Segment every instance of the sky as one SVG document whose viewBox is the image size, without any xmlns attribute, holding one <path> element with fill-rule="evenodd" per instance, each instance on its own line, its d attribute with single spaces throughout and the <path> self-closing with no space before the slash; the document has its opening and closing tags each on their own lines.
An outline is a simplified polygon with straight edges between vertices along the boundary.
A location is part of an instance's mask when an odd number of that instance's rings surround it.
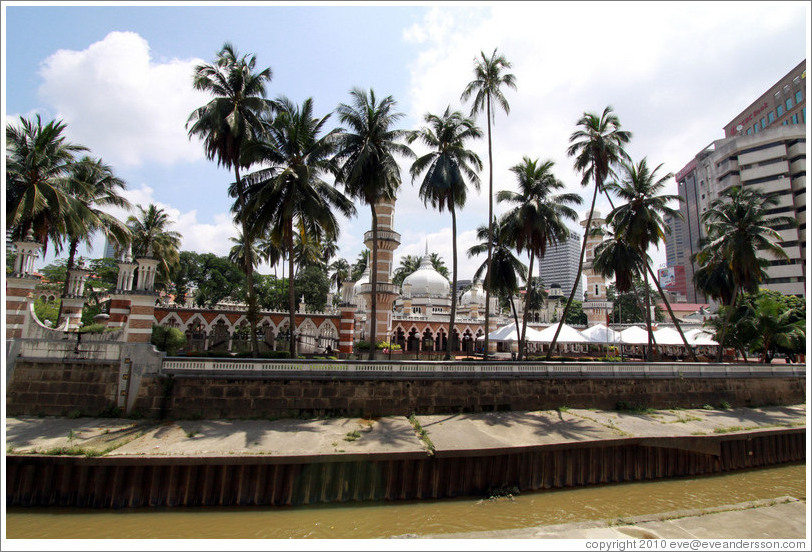
<svg viewBox="0 0 812 552">
<path fill-rule="evenodd" d="M 211 98 L 191 87 L 194 66 L 212 62 L 224 42 L 230 41 L 242 53 L 255 53 L 258 68 L 272 68 L 269 97 L 285 96 L 297 103 L 313 97 L 315 114 L 322 117 L 350 100 L 349 91 L 355 86 L 395 97 L 403 130 L 420 128 L 426 113 L 441 113 L 447 106 L 469 112 L 472 104 L 459 100 L 464 87 L 474 78 L 474 59 L 497 49 L 511 64 L 518 89 L 504 89 L 511 113 L 496 111 L 493 129 L 494 191 L 517 188 L 510 168 L 527 158 L 554 161 L 554 174 L 572 191 L 585 197 L 579 214 L 585 220 L 592 189 L 584 187 L 565 150 L 583 112 L 599 113 L 611 105 L 624 128 L 634 135 L 627 149 L 635 163 L 646 157 L 650 166 L 662 165 L 657 174 L 676 173 L 710 142 L 724 137 L 722 127 L 802 60 L 810 49 L 809 2 L 763 2 L 669 2 L 329 3 L 304 2 L 283 4 L 244 2 L 238 5 L 179 3 L 74 3 L 68 6 L 33 2 L 3 2 L 3 111 L 5 124 L 18 124 L 20 116 L 64 120 L 70 140 L 85 145 L 127 182 L 126 197 L 135 205 L 156 204 L 167 212 L 183 237 L 181 249 L 226 255 L 237 232 L 229 211 L 233 200 L 226 195 L 231 173 L 205 158 L 200 140 L 188 138 L 185 126 L 189 114 Z M 451 268 L 451 217 L 424 205 L 408 172 L 410 161 L 401 160 L 403 182 L 398 196 L 394 227 L 402 235 L 394 265 L 404 256 L 436 251 Z M 476 228 L 488 220 L 487 138 L 468 143 L 484 162 L 481 191 L 472 190 L 458 215 L 459 279 L 469 279 L 485 257 L 469 259 L 464 252 L 475 243 Z M 363 249 L 363 235 L 370 227 L 369 207 L 357 204 L 358 216 L 342 220 L 338 255 L 353 263 Z M 650 251 L 656 268 L 665 264 L 665 246 Z M 89 258 L 101 256 L 105 240 L 98 238 L 92 251 L 79 251 Z M 607 215 L 610 205 L 600 199 L 596 209 Z M 676 182 L 671 178 L 666 193 L 676 194 Z M 53 262 L 53 250 L 36 267 Z M 508 207 L 494 203 L 497 215 Z M 485 130 L 483 114 L 476 121 Z M 272 273 L 265 264 L 258 271 Z"/>
</svg>

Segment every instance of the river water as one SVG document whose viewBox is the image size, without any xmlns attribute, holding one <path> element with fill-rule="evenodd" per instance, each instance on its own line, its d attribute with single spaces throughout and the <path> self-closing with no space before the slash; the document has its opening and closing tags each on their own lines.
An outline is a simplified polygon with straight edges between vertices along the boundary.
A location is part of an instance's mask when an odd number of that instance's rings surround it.
<svg viewBox="0 0 812 552">
<path fill-rule="evenodd" d="M 263 539 L 349 538 L 353 539 L 382 538 L 408 534 L 422 535 L 519 528 L 593 520 L 609 519 L 685 509 L 703 508 L 754 500 L 790 496 L 806 500 L 806 471 L 803 463 L 709 476 L 553 490 L 521 494 L 513 498 L 394 502 L 274 508 L 253 507 L 231 508 L 171 508 L 115 510 L 95 510 L 71 508 L 8 508 L 6 519 L 7 539 L 31 539 L 44 538 L 79 539 L 127 538 L 146 539 L 194 538 L 207 539 L 232 538 Z"/>
</svg>

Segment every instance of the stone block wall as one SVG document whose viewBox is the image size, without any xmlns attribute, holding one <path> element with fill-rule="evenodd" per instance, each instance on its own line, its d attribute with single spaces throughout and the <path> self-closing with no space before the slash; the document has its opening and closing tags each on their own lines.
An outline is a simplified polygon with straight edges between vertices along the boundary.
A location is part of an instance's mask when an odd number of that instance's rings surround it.
<svg viewBox="0 0 812 552">
<path fill-rule="evenodd" d="M 111 362 L 73 361 L 69 360 L 40 362 L 27 360 L 16 360 L 13 376 L 6 390 L 6 414 L 10 416 L 23 415 L 41 415 L 64 416 L 75 414 L 88 415 L 96 415 L 116 405 L 119 373 L 119 363 L 117 359 Z"/>
<path fill-rule="evenodd" d="M 170 378 L 158 377 L 144 379 L 133 409 L 144 415 L 157 417 L 160 413 L 173 418 L 264 418 L 298 416 L 371 416 L 552 409 L 564 406 L 582 408 L 614 409 L 621 401 L 632 407 L 656 408 L 718 406 L 724 402 L 734 406 L 755 406 L 805 403 L 805 377 L 652 379 L 471 379 L 391 380 L 353 379 L 214 378 L 199 376 L 178 376 Z"/>
</svg>

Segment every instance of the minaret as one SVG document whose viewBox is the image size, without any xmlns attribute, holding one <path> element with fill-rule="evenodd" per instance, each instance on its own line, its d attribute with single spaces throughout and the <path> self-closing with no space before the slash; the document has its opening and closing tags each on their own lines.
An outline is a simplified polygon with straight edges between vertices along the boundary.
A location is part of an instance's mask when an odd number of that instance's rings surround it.
<svg viewBox="0 0 812 552">
<path fill-rule="evenodd" d="M 592 265 L 595 255 L 595 249 L 603 240 L 603 235 L 589 235 L 590 231 L 585 229 L 587 233 L 587 241 L 583 272 L 587 282 L 584 301 L 582 307 L 584 312 L 587 316 L 589 327 L 599 324 L 607 324 L 610 311 L 613 303 L 606 301 L 606 286 L 604 278 L 594 272 Z M 605 222 L 599 211 L 594 211 L 591 224 L 591 228 L 602 228 Z M 586 227 L 586 219 L 580 222 L 581 226 Z"/>
<path fill-rule="evenodd" d="M 14 242 L 16 256 L 13 272 L 6 276 L 6 297 L 5 301 L 6 311 L 6 339 L 12 339 L 26 337 L 31 321 L 31 306 L 33 302 L 33 291 L 41 278 L 34 274 L 34 263 L 42 246 L 34 238 L 33 230 L 30 226 L 23 240 Z"/>
<path fill-rule="evenodd" d="M 397 296 L 398 292 L 395 285 L 391 283 L 391 276 L 393 261 L 393 253 L 400 243 L 400 234 L 393 230 L 395 199 L 381 201 L 375 205 L 378 225 L 378 237 L 377 266 L 373 268 L 377 273 L 377 283 L 376 296 L 377 302 L 376 321 L 376 339 L 380 341 L 389 341 L 391 336 L 392 307 Z M 365 297 L 367 306 L 371 306 L 371 298 L 372 276 L 370 282 L 362 285 L 360 294 Z M 364 244 L 372 253 L 373 233 L 371 229 L 364 234 Z M 373 322 L 368 315 L 367 322 L 366 335 L 371 335 L 371 326 Z"/>
</svg>

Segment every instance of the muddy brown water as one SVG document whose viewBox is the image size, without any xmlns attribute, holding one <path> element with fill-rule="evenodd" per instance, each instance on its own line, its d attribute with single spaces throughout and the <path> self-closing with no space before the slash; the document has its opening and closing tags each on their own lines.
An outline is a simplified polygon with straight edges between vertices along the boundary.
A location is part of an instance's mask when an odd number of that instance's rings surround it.
<svg viewBox="0 0 812 552">
<path fill-rule="evenodd" d="M 278 508 L 245 507 L 237 508 L 173 508 L 106 510 L 67 508 L 8 508 L 6 518 L 7 539 L 155 538 L 217 539 L 222 538 L 273 539 L 338 538 L 383 538 L 411 534 L 421 535 L 522 528 L 594 520 L 612 519 L 686 509 L 705 508 L 754 500 L 789 496 L 806 500 L 806 469 L 803 463 L 709 476 L 553 490 L 522 494 L 511 498 L 486 499 L 472 498 L 450 500 L 326 505 Z"/>
</svg>

